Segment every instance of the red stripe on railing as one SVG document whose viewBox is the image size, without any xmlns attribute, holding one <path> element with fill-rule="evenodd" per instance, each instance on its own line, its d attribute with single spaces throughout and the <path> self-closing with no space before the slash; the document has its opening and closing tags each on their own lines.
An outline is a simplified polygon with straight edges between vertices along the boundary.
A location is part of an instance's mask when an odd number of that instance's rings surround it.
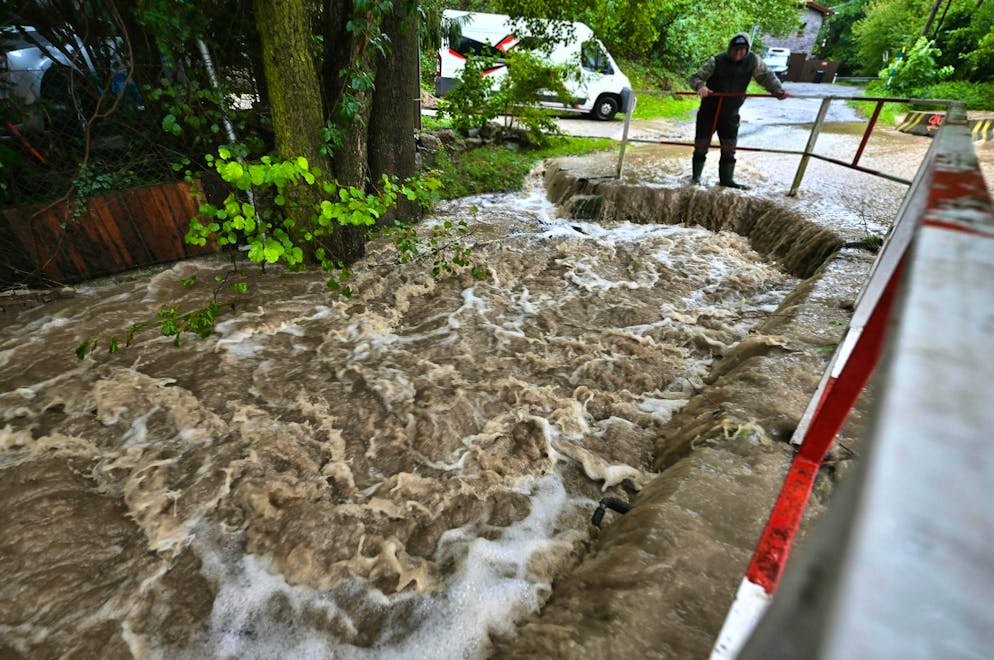
<svg viewBox="0 0 994 660">
<path fill-rule="evenodd" d="M 875 306 L 865 327 L 837 379 L 830 380 L 822 396 L 821 404 L 812 419 L 800 448 L 792 464 L 746 573 L 746 579 L 762 587 L 769 594 L 773 594 L 782 573 L 819 468 L 828 449 L 842 427 L 851 409 L 876 367 L 881 351 L 890 310 L 903 267 L 904 261 L 902 257 Z"/>
<path fill-rule="evenodd" d="M 978 236 L 983 238 L 994 239 L 994 232 L 984 231 L 957 223 L 953 222 L 934 220 L 927 220 L 923 222 L 923 226 L 956 231 Z"/>
</svg>

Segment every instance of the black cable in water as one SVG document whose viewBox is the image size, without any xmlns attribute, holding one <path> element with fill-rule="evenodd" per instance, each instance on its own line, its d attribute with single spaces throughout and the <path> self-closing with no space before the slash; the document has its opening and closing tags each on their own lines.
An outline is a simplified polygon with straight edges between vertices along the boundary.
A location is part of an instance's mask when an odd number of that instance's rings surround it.
<svg viewBox="0 0 994 660">
<path fill-rule="evenodd" d="M 604 497 L 600 502 L 592 517 L 592 524 L 599 527 L 607 508 L 622 514 L 626 513 L 632 509 L 634 506 L 615 497 Z"/>
</svg>

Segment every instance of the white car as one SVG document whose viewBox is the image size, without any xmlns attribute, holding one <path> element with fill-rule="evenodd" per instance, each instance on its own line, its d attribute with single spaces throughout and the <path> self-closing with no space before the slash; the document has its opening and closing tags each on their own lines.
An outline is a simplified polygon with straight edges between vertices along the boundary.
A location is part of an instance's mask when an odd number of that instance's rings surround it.
<svg viewBox="0 0 994 660">
<path fill-rule="evenodd" d="M 69 60 L 65 50 L 54 47 L 33 27 L 9 28 L 0 29 L 0 107 L 15 107 L 23 112 L 21 128 L 39 129 L 45 125 L 46 114 L 50 122 L 56 116 L 58 121 L 78 123 L 82 116 L 80 94 L 90 82 L 90 77 L 83 73 L 83 66 L 92 71 L 92 66 L 83 49 L 68 48 L 69 53 L 81 53 L 81 64 Z M 41 112 L 37 112 L 37 103 L 43 99 L 46 103 Z M 45 46 L 44 50 L 38 47 L 39 43 Z"/>
<path fill-rule="evenodd" d="M 10 28 L 0 32 L 0 99 L 19 99 L 28 104 L 34 103 L 41 98 L 41 82 L 45 73 L 54 62 L 40 50 L 35 44 L 28 40 L 17 30 Z M 32 39 L 39 39 L 42 43 L 46 43 L 32 27 L 24 29 Z"/>
<path fill-rule="evenodd" d="M 791 51 L 787 48 L 772 47 L 767 49 L 762 58 L 764 62 L 767 66 L 777 77 L 781 82 L 785 79 L 789 65 Z"/>
</svg>

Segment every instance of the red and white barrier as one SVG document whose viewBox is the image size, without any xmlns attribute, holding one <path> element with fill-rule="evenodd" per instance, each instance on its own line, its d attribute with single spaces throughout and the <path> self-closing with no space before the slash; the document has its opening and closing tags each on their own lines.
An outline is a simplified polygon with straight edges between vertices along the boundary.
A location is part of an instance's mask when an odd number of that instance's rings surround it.
<svg viewBox="0 0 994 660">
<path fill-rule="evenodd" d="M 989 242 L 994 236 L 994 218 L 961 108 L 950 110 L 947 126 L 936 139 L 903 204 L 894 227 L 861 294 L 849 328 L 791 440 L 800 446 L 711 655 L 712 659 L 736 658 L 763 616 L 774 595 L 821 462 L 880 358 L 886 339 L 892 354 L 888 370 L 906 369 L 922 357 L 903 353 L 896 336 L 902 328 L 914 347 L 942 346 L 958 323 L 971 316 L 955 305 L 964 301 L 994 309 L 991 291 L 994 245 L 965 247 L 971 241 Z M 986 367 L 974 357 L 966 368 L 951 371 L 950 379 L 969 382 L 988 400 L 984 405 L 946 398 L 938 409 L 933 408 L 928 425 L 939 434 L 943 425 L 957 429 L 965 444 L 975 437 L 989 437 L 992 419 L 985 426 L 972 418 L 963 430 L 957 408 L 969 409 L 973 418 L 994 416 L 994 400 L 987 385 L 994 347 L 994 320 L 989 316 L 986 334 L 974 330 L 965 343 L 959 335 L 955 342 L 966 354 L 989 357 Z M 877 427 L 869 442 L 892 436 L 902 420 L 937 397 L 930 390 L 926 371 L 915 371 L 915 380 L 892 379 L 882 397 L 894 409 L 877 410 Z M 839 575 L 862 574 L 872 582 L 872 575 L 860 569 L 872 563 L 880 564 L 874 570 L 885 573 L 888 559 L 897 555 L 893 547 L 869 545 L 840 560 Z M 944 476 L 957 482 L 945 490 L 970 489 L 971 476 L 990 486 L 994 467 L 988 456 L 978 456 L 972 476 L 963 461 L 953 462 L 956 472 Z M 814 654 L 830 649 L 859 650 L 827 621 L 818 625 L 826 632 Z M 856 506 L 875 509 L 883 527 L 894 518 L 890 508 L 907 505 L 886 500 L 862 501 Z M 918 368 L 945 373 L 945 362 L 959 360 L 955 354 L 939 352 L 924 360 L 933 366 Z M 832 621 L 847 619 L 855 629 L 861 624 L 851 614 L 852 603 L 842 602 L 832 612 Z M 905 460 L 913 448 L 892 444 L 893 455 L 875 459 L 889 465 Z M 957 505 L 933 496 L 934 509 L 914 512 L 917 516 L 954 515 L 940 509 Z M 911 393 L 893 402 L 898 389 L 919 388 L 924 402 L 908 409 Z M 964 527 L 982 522 L 985 530 L 994 530 L 994 514 L 960 521 Z M 908 465 L 907 472 L 928 471 L 942 458 L 924 453 L 927 464 Z M 994 562 L 973 574 L 994 585 Z M 954 529 L 945 529 L 948 539 L 929 539 L 929 543 L 963 543 Z M 938 297 L 944 316 L 920 312 Z M 848 586 L 867 601 L 874 586 Z M 949 266 L 968 255 L 977 263 L 962 263 L 962 273 Z M 890 609 L 912 608 L 906 593 Z M 915 425 L 903 429 L 905 443 L 917 437 Z M 896 311 L 898 332 L 887 326 L 892 306 Z M 921 566 L 923 572 L 942 573 L 943 566 Z M 994 624 L 989 603 L 984 618 Z M 853 532 L 852 541 L 857 548 L 862 537 Z M 916 277 L 903 273 L 909 263 Z M 886 602 L 888 594 L 876 593 L 877 598 Z M 984 498 L 982 486 L 973 497 Z M 953 382 L 943 382 L 939 387 L 953 387 Z M 894 305 L 900 287 L 902 299 Z M 965 634 L 967 644 L 977 642 Z M 920 283 L 928 279 L 927 292 Z M 902 620 L 895 614 L 889 622 Z"/>
</svg>

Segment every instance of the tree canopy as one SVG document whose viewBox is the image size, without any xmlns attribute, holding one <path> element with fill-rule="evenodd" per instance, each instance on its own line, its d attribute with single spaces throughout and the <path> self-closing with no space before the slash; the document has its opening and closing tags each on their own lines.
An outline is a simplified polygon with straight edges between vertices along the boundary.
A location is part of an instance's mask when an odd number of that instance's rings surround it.
<svg viewBox="0 0 994 660">
<path fill-rule="evenodd" d="M 821 55 L 840 60 L 840 71 L 857 75 L 874 75 L 904 51 L 909 51 L 923 35 L 940 54 L 935 57 L 934 66 L 938 68 L 952 66 L 952 80 L 987 82 L 994 80 L 994 2 L 981 0 L 849 0 L 836 5 L 823 34 L 827 46 Z"/>
<path fill-rule="evenodd" d="M 782 35 L 795 28 L 800 10 L 796 0 L 740 0 L 736 2 L 717 3 L 706 0 L 564 0 L 552 4 L 538 0 L 475 1 L 453 3 L 458 9 L 502 13 L 517 17 L 532 17 L 583 22 L 590 26 L 611 52 L 619 56 L 657 62 L 677 72 L 682 72 L 696 66 L 708 56 L 722 49 L 732 34 L 740 31 Z"/>
</svg>

